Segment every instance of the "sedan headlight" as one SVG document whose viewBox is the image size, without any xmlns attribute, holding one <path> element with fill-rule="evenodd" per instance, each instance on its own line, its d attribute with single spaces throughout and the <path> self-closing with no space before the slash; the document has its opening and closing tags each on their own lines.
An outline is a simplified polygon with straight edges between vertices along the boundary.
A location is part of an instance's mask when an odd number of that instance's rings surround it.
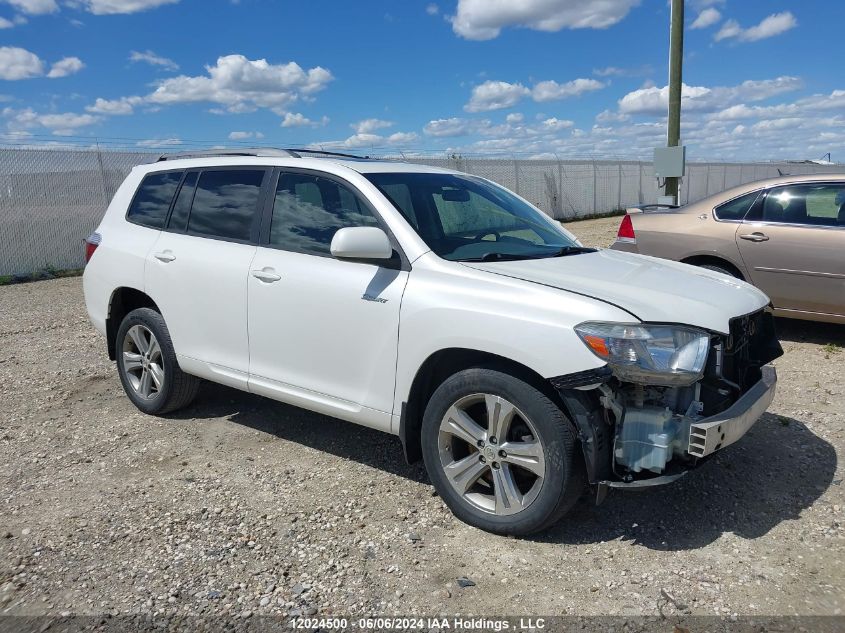
<svg viewBox="0 0 845 633">
<path fill-rule="evenodd" d="M 616 377 L 623 381 L 644 384 L 675 386 L 691 385 L 702 377 L 708 354 L 710 338 L 707 332 L 695 328 L 669 325 L 626 324 L 597 322 L 585 322 L 573 328 L 594 354 L 607 362 Z"/>
</svg>

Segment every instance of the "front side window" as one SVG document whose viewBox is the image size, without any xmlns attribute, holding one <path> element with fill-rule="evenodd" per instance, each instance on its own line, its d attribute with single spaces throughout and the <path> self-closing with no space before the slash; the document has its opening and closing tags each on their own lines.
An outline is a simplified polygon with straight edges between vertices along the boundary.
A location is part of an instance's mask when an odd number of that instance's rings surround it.
<svg viewBox="0 0 845 633">
<path fill-rule="evenodd" d="M 349 188 L 331 179 L 307 174 L 281 172 L 276 191 L 269 240 L 271 245 L 286 250 L 308 254 L 329 255 L 331 241 L 338 229 L 357 226 L 378 226 L 378 221 L 367 205 Z"/>
<path fill-rule="evenodd" d="M 449 260 L 460 261 L 548 257 L 583 251 L 563 229 L 536 209 L 503 188 L 479 178 L 452 174 L 406 173 L 373 173 L 365 175 L 392 203 L 416 230 L 429 247 L 439 256 Z"/>
<path fill-rule="evenodd" d="M 227 169 L 204 171 L 200 174 L 195 191 L 188 221 L 188 232 L 206 236 L 241 241 L 249 241 L 260 195 L 261 186 L 265 171 L 254 169 Z"/>
<path fill-rule="evenodd" d="M 762 220 L 768 222 L 817 226 L 838 226 L 840 217 L 845 220 L 845 212 L 840 216 L 840 211 L 845 205 L 845 183 L 821 183 L 817 184 L 806 184 L 775 187 L 769 191 L 763 206 Z"/>
<path fill-rule="evenodd" d="M 152 228 L 160 229 L 164 227 L 168 211 L 172 200 L 181 179 L 183 171 L 173 171 L 172 172 L 154 173 L 147 175 L 141 183 L 128 211 L 127 216 L 131 221 Z"/>
<path fill-rule="evenodd" d="M 760 194 L 760 190 L 745 194 L 716 207 L 714 211 L 717 219 L 722 220 L 726 220 L 741 221 L 746 215 Z"/>
</svg>

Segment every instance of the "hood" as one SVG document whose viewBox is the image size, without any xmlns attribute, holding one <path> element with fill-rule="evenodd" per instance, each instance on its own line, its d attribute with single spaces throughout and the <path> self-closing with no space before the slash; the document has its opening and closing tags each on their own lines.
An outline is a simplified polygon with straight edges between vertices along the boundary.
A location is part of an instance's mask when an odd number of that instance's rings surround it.
<svg viewBox="0 0 845 633">
<path fill-rule="evenodd" d="M 610 250 L 601 250 L 593 253 L 553 258 L 484 263 L 468 262 L 463 264 L 474 269 L 548 286 L 598 299 L 623 309 L 644 322 L 674 323 L 691 325 L 728 334 L 730 319 L 757 311 L 769 303 L 768 297 L 750 284 L 712 271 L 671 261 Z"/>
</svg>

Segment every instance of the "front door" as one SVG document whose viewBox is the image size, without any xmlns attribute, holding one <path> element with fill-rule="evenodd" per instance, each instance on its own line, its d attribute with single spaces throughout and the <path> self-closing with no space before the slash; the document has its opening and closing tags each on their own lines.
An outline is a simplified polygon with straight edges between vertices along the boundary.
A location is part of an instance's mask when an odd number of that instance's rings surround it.
<svg viewBox="0 0 845 633">
<path fill-rule="evenodd" d="M 777 309 L 826 314 L 845 315 L 845 211 L 840 211 L 845 205 L 845 183 L 806 183 L 775 187 L 770 190 L 755 217 L 746 217 L 736 234 L 737 244 L 753 283 L 768 294 Z"/>
<path fill-rule="evenodd" d="M 375 213 L 356 189 L 334 177 L 303 171 L 283 170 L 279 174 L 266 244 L 260 245 L 251 266 L 248 285 L 250 368 L 250 390 L 341 418 L 386 429 L 390 427 L 395 381 L 400 305 L 408 274 L 397 258 L 389 265 L 333 259 L 328 248 L 337 229 L 349 226 L 380 226 Z"/>
</svg>

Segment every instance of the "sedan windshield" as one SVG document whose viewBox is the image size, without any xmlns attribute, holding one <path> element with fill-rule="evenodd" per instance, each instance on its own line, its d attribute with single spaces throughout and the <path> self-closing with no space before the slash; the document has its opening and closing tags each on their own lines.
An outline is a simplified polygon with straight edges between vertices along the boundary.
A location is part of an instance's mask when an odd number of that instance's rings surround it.
<svg viewBox="0 0 845 633">
<path fill-rule="evenodd" d="M 438 256 L 453 261 L 489 261 L 563 256 L 593 250 L 580 247 L 562 228 L 539 211 L 503 188 L 482 179 L 461 175 L 433 173 L 370 173 L 365 175 L 392 203 Z"/>
</svg>

